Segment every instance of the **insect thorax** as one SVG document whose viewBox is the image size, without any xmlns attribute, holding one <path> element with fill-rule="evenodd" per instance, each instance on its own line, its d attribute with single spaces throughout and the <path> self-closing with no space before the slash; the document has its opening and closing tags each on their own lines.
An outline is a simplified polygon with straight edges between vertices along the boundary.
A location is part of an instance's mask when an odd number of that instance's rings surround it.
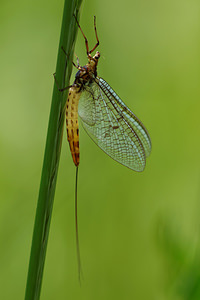
<svg viewBox="0 0 200 300">
<path fill-rule="evenodd" d="M 84 89 L 85 86 L 89 85 L 93 82 L 97 75 L 97 68 L 98 60 L 100 56 L 100 53 L 97 51 L 95 55 L 92 58 L 91 54 L 88 54 L 88 62 L 85 66 L 81 67 L 79 67 L 79 69 L 75 76 L 75 80 L 73 85 L 74 85 L 80 88 L 80 90 Z"/>
</svg>

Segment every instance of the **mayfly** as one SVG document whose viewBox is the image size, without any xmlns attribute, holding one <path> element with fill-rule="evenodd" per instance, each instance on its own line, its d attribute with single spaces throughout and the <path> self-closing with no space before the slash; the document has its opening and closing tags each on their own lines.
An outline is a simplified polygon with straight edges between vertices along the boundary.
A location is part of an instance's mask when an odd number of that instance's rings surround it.
<svg viewBox="0 0 200 300">
<path fill-rule="evenodd" d="M 150 156 L 151 148 L 151 141 L 148 132 L 142 123 L 135 115 L 125 104 L 105 80 L 97 76 L 97 65 L 101 54 L 97 51 L 94 56 L 91 55 L 98 46 L 99 42 L 96 27 L 96 20 L 94 16 L 94 28 L 97 42 L 93 48 L 89 51 L 88 41 L 75 17 L 76 21 L 85 41 L 88 63 L 83 67 L 79 65 L 79 61 L 77 58 L 77 65 L 73 64 L 78 70 L 76 74 L 74 83 L 69 87 L 59 89 L 62 91 L 69 88 L 69 92 L 66 107 L 66 119 L 67 135 L 73 160 L 76 167 L 76 184 L 75 207 L 77 252 L 79 272 L 79 279 L 81 270 L 79 245 L 78 238 L 77 209 L 77 184 L 78 168 L 80 160 L 79 137 L 79 133 L 78 114 L 82 122 L 84 128 L 93 141 L 107 154 L 112 158 L 123 165 L 135 171 L 143 171 L 146 163 L 146 157 Z"/>
</svg>

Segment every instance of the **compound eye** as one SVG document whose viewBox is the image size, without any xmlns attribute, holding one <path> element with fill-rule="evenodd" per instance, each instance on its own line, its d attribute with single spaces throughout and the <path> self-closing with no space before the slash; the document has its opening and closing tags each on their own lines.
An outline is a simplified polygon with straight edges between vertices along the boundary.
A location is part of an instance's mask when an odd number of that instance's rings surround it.
<svg viewBox="0 0 200 300">
<path fill-rule="evenodd" d="M 94 57 L 94 58 L 98 60 L 100 57 L 100 53 L 97 51 Z"/>
</svg>

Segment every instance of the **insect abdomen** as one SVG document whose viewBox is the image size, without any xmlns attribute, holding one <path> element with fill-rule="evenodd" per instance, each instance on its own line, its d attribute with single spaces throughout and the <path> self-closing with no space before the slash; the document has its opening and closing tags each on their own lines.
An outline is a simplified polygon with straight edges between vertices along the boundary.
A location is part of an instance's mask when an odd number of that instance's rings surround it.
<svg viewBox="0 0 200 300">
<path fill-rule="evenodd" d="M 74 163 L 77 167 L 79 164 L 80 159 L 79 138 L 79 134 L 78 113 L 78 104 L 80 96 L 80 93 L 77 93 L 77 89 L 75 87 L 71 87 L 69 91 L 69 95 L 67 100 L 66 115 L 66 120 L 67 134 L 68 140 L 70 147 L 70 149 Z"/>
</svg>

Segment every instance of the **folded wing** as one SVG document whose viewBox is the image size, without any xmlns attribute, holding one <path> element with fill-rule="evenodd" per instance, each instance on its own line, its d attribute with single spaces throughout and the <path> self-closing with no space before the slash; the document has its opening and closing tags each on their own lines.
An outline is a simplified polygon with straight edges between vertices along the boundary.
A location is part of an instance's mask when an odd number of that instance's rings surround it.
<svg viewBox="0 0 200 300">
<path fill-rule="evenodd" d="M 151 153 L 151 142 L 147 131 L 141 122 L 123 102 L 107 83 L 101 78 L 97 78 L 92 83 L 87 86 L 81 94 L 79 102 L 78 111 L 80 117 L 82 121 L 83 126 L 88 134 L 101 149 L 112 158 L 122 164 L 135 171 L 143 171 L 146 163 L 146 157 Z"/>
</svg>

